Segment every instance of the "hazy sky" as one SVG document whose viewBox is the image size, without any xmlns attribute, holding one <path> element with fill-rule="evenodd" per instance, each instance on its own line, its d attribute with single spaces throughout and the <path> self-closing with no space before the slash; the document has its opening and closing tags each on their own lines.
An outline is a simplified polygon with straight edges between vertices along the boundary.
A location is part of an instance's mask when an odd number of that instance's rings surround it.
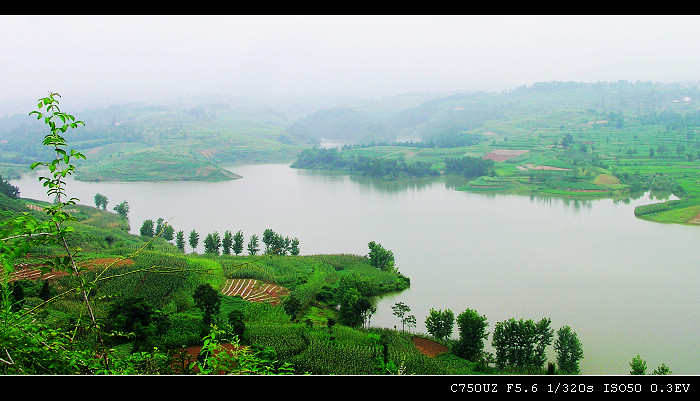
<svg viewBox="0 0 700 401">
<path fill-rule="evenodd" d="M 411 92 L 472 89 L 501 90 L 541 81 L 575 81 L 586 82 L 628 80 L 671 82 L 700 79 L 700 16 L 687 16 L 299 16 L 184 16 L 111 16 L 38 16 L 0 15 L 0 101 L 13 98 L 39 98 L 50 90 L 60 92 L 64 97 L 89 95 L 133 99 L 146 95 L 164 96 L 182 94 L 329 94 L 380 96 Z"/>
</svg>

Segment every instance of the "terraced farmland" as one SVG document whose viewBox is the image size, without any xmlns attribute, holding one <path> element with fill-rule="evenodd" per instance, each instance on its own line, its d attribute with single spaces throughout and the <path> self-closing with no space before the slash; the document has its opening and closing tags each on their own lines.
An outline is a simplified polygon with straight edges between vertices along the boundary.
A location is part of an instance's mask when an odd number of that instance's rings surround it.
<svg viewBox="0 0 700 401">
<path fill-rule="evenodd" d="M 234 296 L 239 295 L 244 299 L 253 302 L 268 302 L 274 304 L 280 303 L 280 296 L 287 294 L 289 291 L 284 287 L 274 284 L 267 283 L 253 279 L 228 279 L 222 291 L 223 295 Z"/>
<path fill-rule="evenodd" d="M 38 279 L 46 280 L 58 277 L 68 273 L 62 272 L 50 272 L 42 275 L 41 270 L 37 268 L 26 267 L 22 264 L 19 268 L 11 273 L 8 281 L 11 282 L 21 280 L 40 280 Z"/>
</svg>

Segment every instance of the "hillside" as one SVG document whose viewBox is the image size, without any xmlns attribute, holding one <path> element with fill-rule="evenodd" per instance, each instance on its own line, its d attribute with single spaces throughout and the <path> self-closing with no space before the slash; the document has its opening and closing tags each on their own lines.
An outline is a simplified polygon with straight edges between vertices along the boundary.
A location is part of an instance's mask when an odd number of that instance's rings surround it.
<svg viewBox="0 0 700 401">
<path fill-rule="evenodd" d="M 458 190 L 486 193 L 502 192 L 529 195 L 586 198 L 595 197 L 618 198 L 637 197 L 648 191 L 665 200 L 672 194 L 686 201 L 668 203 L 665 209 L 647 209 L 636 214 L 642 218 L 665 222 L 697 224 L 700 207 L 700 95 L 696 84 L 672 84 L 630 83 L 622 81 L 617 83 L 542 83 L 499 94 L 458 94 L 431 100 L 373 123 L 383 124 L 397 136 L 411 136 L 417 140 L 355 143 L 344 146 L 333 152 L 305 149 L 292 167 L 342 171 L 346 173 L 388 179 L 413 178 L 439 174 L 455 176 L 466 180 L 455 185 Z M 477 159 L 492 160 L 492 166 L 475 170 L 455 169 L 456 163 L 478 165 Z"/>
<path fill-rule="evenodd" d="M 200 348 L 207 331 L 203 310 L 197 306 L 197 289 L 202 286 L 215 289 L 220 304 L 211 321 L 222 328 L 234 323 L 233 316 L 241 316 L 239 343 L 258 351 L 263 364 L 272 349 L 276 356 L 271 373 L 280 371 L 283 363 L 290 364 L 296 371 L 320 374 L 378 374 L 375 358 L 388 339 L 392 354 L 403 355 L 409 369 L 424 373 L 445 372 L 416 347 L 407 333 L 363 328 L 346 308 L 343 294 L 349 290 L 358 299 L 367 299 L 407 288 L 409 280 L 398 272 L 377 270 L 364 255 L 317 255 L 303 256 L 261 255 L 185 254 L 163 238 L 150 238 L 128 234 L 128 221 L 117 214 L 87 206 L 76 205 L 70 212 L 76 219 L 67 238 L 70 247 L 81 250 L 75 254 L 83 278 L 91 284 L 91 308 L 97 319 L 102 322 L 113 360 L 123 363 L 135 352 L 152 352 L 152 347 L 168 351 L 169 359 Z M 63 253 L 60 246 L 47 244 L 33 247 L 27 255 L 18 257 L 3 281 L 16 301 L 20 312 L 26 312 L 38 324 L 58 330 L 80 320 L 83 299 L 70 295 L 75 283 L 76 275 L 51 269 L 51 259 Z M 21 354 L 15 347 L 8 348 L 17 362 L 14 367 L 0 366 L 1 373 L 20 373 L 15 367 L 22 367 L 24 373 L 46 374 L 75 373 L 62 368 L 33 366 L 24 356 L 37 360 L 53 357 L 38 355 L 25 346 Z M 42 209 L 48 204 L 26 199 L 10 199 L 0 193 L 3 208 L 3 225 L 26 212 L 41 220 L 45 218 Z M 151 365 L 158 373 L 179 374 L 192 372 L 186 367 Z M 328 359 L 328 334 L 333 338 L 332 360 Z M 142 320 L 135 326 L 122 324 L 134 318 Z M 90 349 L 87 332 L 79 340 Z M 133 333 L 126 338 L 117 331 L 125 329 Z M 153 374 L 154 370 L 140 371 L 137 364 L 134 372 Z"/>
<path fill-rule="evenodd" d="M 557 373 L 553 362 L 545 368 L 544 343 L 527 360 L 482 353 L 482 334 L 456 340 L 430 340 L 442 345 L 440 355 L 429 355 L 420 336 L 404 331 L 402 326 L 415 324 L 416 316 L 403 316 L 400 303 L 394 307 L 403 330 L 365 328 L 377 298 L 409 288 L 411 279 L 401 274 L 391 252 L 368 238 L 368 255 L 301 255 L 292 248 L 300 244 L 266 230 L 261 236 L 264 250 L 249 245 L 248 254 L 219 253 L 219 245 L 203 238 L 206 254 L 186 253 L 182 235 L 172 244 L 173 237 L 129 234 L 130 223 L 125 216 L 86 206 L 53 204 L 18 198 L 8 182 L 2 182 L 0 241 L 3 268 L 2 348 L 13 362 L 0 364 L 3 374 L 186 374 L 199 373 L 312 374 L 448 374 Z M 383 160 L 382 166 L 396 166 L 413 171 L 460 176 L 467 181 L 464 190 L 505 190 L 523 193 L 520 188 L 499 188 L 503 183 L 516 184 L 558 197 L 580 192 L 601 192 L 591 185 L 629 192 L 650 189 L 684 195 L 680 202 L 667 202 L 664 207 L 645 208 L 640 215 L 672 220 L 662 213 L 697 212 L 697 162 L 691 151 L 683 153 L 679 145 L 693 145 L 698 113 L 680 106 L 674 113 L 622 117 L 614 113 L 572 133 L 562 126 L 548 133 L 540 127 L 529 133 L 507 135 L 492 131 L 461 131 L 438 140 L 353 146 L 323 151 L 305 147 L 334 162 L 322 168 L 344 162 L 346 153 L 355 154 L 355 160 Z M 539 322 L 510 319 L 496 326 L 538 331 L 542 341 L 551 340 L 554 333 L 545 317 Z M 487 319 L 467 309 L 465 317 L 481 324 Z M 631 146 L 645 146 L 658 145 L 642 157 Z M 663 172 L 639 173 L 639 167 L 661 168 Z M 193 346 L 203 351 L 194 359 L 188 359 Z M 469 142 L 451 145 L 452 135 Z M 58 152 L 61 161 L 68 163 L 66 153 Z M 383 179 L 401 179 L 384 172 Z M 669 129 L 657 131 L 662 120 Z M 487 118 L 474 124 L 486 127 Z M 668 150 L 676 143 L 675 156 Z M 424 169 L 411 170 L 417 164 Z"/>
</svg>

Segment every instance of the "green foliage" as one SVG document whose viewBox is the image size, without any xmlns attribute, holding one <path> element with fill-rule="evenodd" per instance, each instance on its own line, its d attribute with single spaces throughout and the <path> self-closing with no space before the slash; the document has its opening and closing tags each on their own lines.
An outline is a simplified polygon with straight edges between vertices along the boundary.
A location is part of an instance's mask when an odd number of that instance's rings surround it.
<svg viewBox="0 0 700 401">
<path fill-rule="evenodd" d="M 120 215 L 125 218 L 128 218 L 129 209 L 130 209 L 129 205 L 127 201 L 122 201 L 122 202 L 113 208 L 113 210 L 117 212 Z"/>
<path fill-rule="evenodd" d="M 383 271 L 389 271 L 393 272 L 396 271 L 395 262 L 394 256 L 392 251 L 386 249 L 380 244 L 371 241 L 368 245 L 369 249 L 369 252 L 368 256 L 370 260 L 370 264 L 376 268 Z"/>
<path fill-rule="evenodd" d="M 450 337 L 452 334 L 455 318 L 453 313 L 449 308 L 444 311 L 431 308 L 429 314 L 425 320 L 425 325 L 428 333 L 439 339 L 443 340 Z"/>
<path fill-rule="evenodd" d="M 399 317 L 401 321 L 402 325 L 402 331 L 407 324 L 410 327 L 414 327 L 416 323 L 416 319 L 415 315 L 406 315 L 406 313 L 410 312 L 410 307 L 403 303 L 404 302 L 400 302 L 395 304 L 392 308 L 393 314 Z"/>
<path fill-rule="evenodd" d="M 148 219 L 143 222 L 143 223 L 140 229 L 140 234 L 145 237 L 152 237 L 155 235 L 154 224 L 153 220 L 149 219 Z"/>
<path fill-rule="evenodd" d="M 256 255 L 260 249 L 259 246 L 258 237 L 256 234 L 252 234 L 250 238 L 247 247 L 247 249 L 250 255 Z"/>
<path fill-rule="evenodd" d="M 484 341 L 488 335 L 486 331 L 488 324 L 486 316 L 481 315 L 475 310 L 468 308 L 457 316 L 456 320 L 459 332 L 459 339 L 454 345 L 452 351 L 454 354 L 470 361 L 474 361 L 481 356 L 484 346 Z"/>
<path fill-rule="evenodd" d="M 230 231 L 226 230 L 223 237 L 222 242 L 223 251 L 221 252 L 225 255 L 230 255 L 233 244 L 233 237 Z"/>
<path fill-rule="evenodd" d="M 647 365 L 646 361 L 642 359 L 640 355 L 637 355 L 632 361 L 629 365 L 631 369 L 629 373 L 631 375 L 646 375 Z M 669 367 L 662 363 L 662 364 L 653 371 L 652 375 L 669 375 L 672 373 Z"/>
<path fill-rule="evenodd" d="M 363 325 L 368 317 L 374 312 L 374 307 L 369 300 L 360 293 L 357 288 L 350 286 L 340 286 L 340 306 L 338 314 L 339 322 L 344 325 L 355 328 Z"/>
<path fill-rule="evenodd" d="M 291 239 L 288 237 L 284 237 L 270 229 L 266 229 L 263 234 L 262 241 L 265 245 L 264 253 L 268 255 L 285 255 L 290 254 L 295 255 L 299 255 L 299 241 L 297 238 Z"/>
<path fill-rule="evenodd" d="M 158 311 L 142 297 L 120 297 L 111 303 L 107 315 L 107 325 L 106 329 L 114 332 L 115 336 L 112 340 L 117 343 L 127 341 L 132 343 L 132 352 L 137 351 L 147 351 L 153 348 L 153 344 L 148 341 L 156 339 L 165 333 L 170 322 L 165 315 Z"/>
<path fill-rule="evenodd" d="M 516 320 L 512 318 L 506 321 L 498 322 L 494 328 L 492 344 L 496 350 L 496 362 L 499 368 L 503 368 L 507 366 L 516 369 L 528 369 L 533 368 L 542 369 L 546 360 L 545 349 L 552 341 L 554 333 L 550 326 L 550 319 L 544 318 L 536 323 L 532 320 Z"/>
<path fill-rule="evenodd" d="M 266 359 L 270 356 L 275 357 L 274 352 L 266 352 L 256 353 L 247 347 L 242 347 L 237 337 L 213 325 L 208 335 L 204 337 L 203 345 L 200 355 L 204 355 L 203 360 L 194 363 L 200 374 L 208 375 L 215 374 L 251 374 L 255 375 L 276 374 L 294 374 L 294 369 L 288 364 L 280 364 L 275 360 Z M 222 341 L 230 345 L 223 348 Z"/>
<path fill-rule="evenodd" d="M 577 337 L 576 333 L 571 330 L 569 326 L 564 326 L 557 331 L 557 338 L 553 345 L 557 355 L 557 365 L 560 371 L 566 374 L 580 374 L 579 364 L 579 360 L 583 358 L 583 353 L 582 346 Z"/>
<path fill-rule="evenodd" d="M 238 255 L 242 253 L 244 244 L 244 237 L 243 232 L 239 230 L 233 236 L 232 251 L 233 249 L 234 254 Z"/>
<path fill-rule="evenodd" d="M 94 198 L 95 205 L 97 208 L 101 208 L 100 207 L 104 210 L 106 210 L 106 207 L 108 203 L 108 198 L 104 195 L 97 193 Z"/>
<path fill-rule="evenodd" d="M 392 158 L 370 157 L 359 154 L 351 154 L 345 157 L 342 152 L 336 148 L 315 148 L 303 150 L 291 167 L 305 169 L 315 169 L 339 171 L 353 175 L 390 180 L 395 180 L 401 178 L 414 178 L 434 176 L 438 175 L 430 163 L 420 161 L 412 163 L 407 163 L 404 157 Z"/>
<path fill-rule="evenodd" d="M 214 254 L 218 255 L 222 244 L 221 239 L 217 231 L 213 233 L 209 233 L 205 238 L 204 243 L 203 241 L 205 253 L 210 254 Z"/>
<path fill-rule="evenodd" d="M 18 199 L 20 192 L 18 187 L 12 185 L 0 175 L 0 193 L 10 198 L 14 199 Z"/>
<path fill-rule="evenodd" d="M 176 245 L 179 250 L 184 253 L 185 251 L 185 245 L 184 232 L 181 230 L 177 232 L 176 237 Z"/>
<path fill-rule="evenodd" d="M 209 325 L 212 321 L 213 315 L 218 314 L 221 306 L 221 296 L 219 292 L 215 290 L 210 284 L 201 284 L 196 289 L 193 296 L 195 306 L 201 309 L 204 315 L 203 319 L 204 325 Z"/>
<path fill-rule="evenodd" d="M 653 374 L 656 375 L 668 375 L 672 374 L 672 372 L 669 367 L 662 363 L 662 365 L 661 365 L 654 370 Z"/>
<path fill-rule="evenodd" d="M 199 234 L 194 230 L 192 230 L 189 235 L 189 243 L 193 251 L 196 249 L 199 242 Z"/>
<path fill-rule="evenodd" d="M 630 375 L 645 375 L 646 373 L 647 366 L 645 361 L 638 355 L 637 356 L 633 358 L 632 362 L 629 364 L 631 368 Z"/>
<path fill-rule="evenodd" d="M 473 178 L 488 175 L 493 171 L 494 161 L 488 159 L 466 156 L 459 159 L 445 159 L 445 174 L 450 174 L 467 178 Z"/>
</svg>

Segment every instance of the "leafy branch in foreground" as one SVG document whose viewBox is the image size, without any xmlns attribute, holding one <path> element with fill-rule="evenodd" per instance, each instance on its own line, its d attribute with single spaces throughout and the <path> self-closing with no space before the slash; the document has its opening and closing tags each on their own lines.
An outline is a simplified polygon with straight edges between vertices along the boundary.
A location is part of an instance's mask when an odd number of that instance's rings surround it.
<svg viewBox="0 0 700 401">
<path fill-rule="evenodd" d="M 48 243 L 56 244 L 66 251 L 64 256 L 56 256 L 53 261 L 48 261 L 42 272 L 55 271 L 64 271 L 74 274 L 79 280 L 78 287 L 89 315 L 92 329 L 103 346 L 93 310 L 87 297 L 90 288 L 81 276 L 75 257 L 79 249 L 71 250 L 66 240 L 67 235 L 73 228 L 64 224 L 75 219 L 64 207 L 76 204 L 77 199 L 73 198 L 66 200 L 65 179 L 74 173 L 75 166 L 71 163 L 72 159 L 85 159 L 85 156 L 73 149 L 66 150 L 67 142 L 62 136 L 69 128 L 73 129 L 85 124 L 59 109 L 57 98 L 61 96 L 54 92 L 47 96 L 38 100 L 38 110 L 30 112 L 49 126 L 49 133 L 44 137 L 43 144 L 52 147 L 56 158 L 48 162 L 36 162 L 31 165 L 32 170 L 40 165 L 46 167 L 51 175 L 38 178 L 47 190 L 47 194 L 54 197 L 54 204 L 44 209 L 49 219 L 40 221 L 29 213 L 25 213 L 4 224 L 0 233 L 0 257 L 3 267 L 2 285 L 3 301 L 3 317 L 2 321 L 3 337 L 3 349 L 8 358 L 2 361 L 9 365 L 14 365 L 8 347 L 13 345 L 14 351 L 21 353 L 20 344 L 12 344 L 5 341 L 13 330 L 27 330 L 17 324 L 22 315 L 9 314 L 12 307 L 8 285 L 10 276 L 14 269 L 13 262 L 16 258 L 26 255 L 32 246 Z M 35 332 L 35 338 L 44 332 Z"/>
</svg>

